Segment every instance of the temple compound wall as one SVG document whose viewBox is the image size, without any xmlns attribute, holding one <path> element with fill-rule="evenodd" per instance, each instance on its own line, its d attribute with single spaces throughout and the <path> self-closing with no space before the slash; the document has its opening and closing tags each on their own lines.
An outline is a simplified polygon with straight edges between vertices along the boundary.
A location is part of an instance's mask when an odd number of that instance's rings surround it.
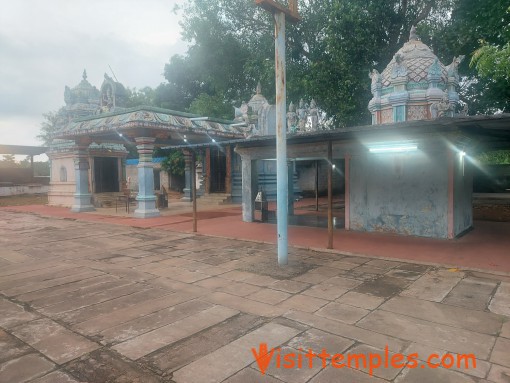
<svg viewBox="0 0 510 383">
<path fill-rule="evenodd" d="M 471 201 L 472 179 L 470 167 L 465 165 L 463 155 L 445 150 L 429 150 L 423 149 L 415 152 L 395 155 L 369 153 L 351 156 L 348 167 L 350 192 L 348 229 L 359 231 L 375 231 L 438 238 L 452 238 L 461 234 L 472 226 L 472 208 Z"/>
</svg>

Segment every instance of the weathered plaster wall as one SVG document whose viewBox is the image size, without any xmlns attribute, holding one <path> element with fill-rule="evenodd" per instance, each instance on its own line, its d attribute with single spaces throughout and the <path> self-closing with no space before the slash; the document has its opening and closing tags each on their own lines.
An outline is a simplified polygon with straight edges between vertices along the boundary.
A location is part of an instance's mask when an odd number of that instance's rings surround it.
<svg viewBox="0 0 510 383">
<path fill-rule="evenodd" d="M 43 194 L 48 192 L 50 186 L 44 185 L 31 184 L 33 185 L 27 185 L 5 186 L 0 186 L 0 196 L 9 196 L 27 194 Z"/>
<path fill-rule="evenodd" d="M 48 205 L 53 206 L 71 207 L 74 203 L 75 183 L 75 174 L 73 154 L 70 153 L 59 155 L 51 156 L 50 188 L 48 194 Z"/>
<path fill-rule="evenodd" d="M 461 234 L 472 227 L 473 223 L 472 196 L 473 184 L 472 169 L 468 160 L 456 154 L 454 161 L 454 236 Z"/>
<path fill-rule="evenodd" d="M 353 155 L 350 162 L 350 229 L 362 231 L 377 231 L 419 236 L 447 238 L 448 192 L 448 170 L 446 153 L 436 152 L 414 152 L 407 154 L 368 154 Z"/>
</svg>

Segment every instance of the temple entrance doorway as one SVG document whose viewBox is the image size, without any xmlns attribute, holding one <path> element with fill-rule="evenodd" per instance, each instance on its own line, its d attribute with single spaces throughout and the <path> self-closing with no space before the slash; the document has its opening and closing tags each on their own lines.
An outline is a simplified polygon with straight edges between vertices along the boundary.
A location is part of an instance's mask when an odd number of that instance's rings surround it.
<svg viewBox="0 0 510 383">
<path fill-rule="evenodd" d="M 212 147 L 210 151 L 211 165 L 210 193 L 225 193 L 226 189 L 226 182 L 225 182 L 227 170 L 226 163 L 226 156 L 225 152 L 220 149 L 216 147 Z"/>
<path fill-rule="evenodd" d="M 119 192 L 119 181 L 118 162 L 118 158 L 112 157 L 94 157 L 94 192 L 98 193 Z"/>
</svg>

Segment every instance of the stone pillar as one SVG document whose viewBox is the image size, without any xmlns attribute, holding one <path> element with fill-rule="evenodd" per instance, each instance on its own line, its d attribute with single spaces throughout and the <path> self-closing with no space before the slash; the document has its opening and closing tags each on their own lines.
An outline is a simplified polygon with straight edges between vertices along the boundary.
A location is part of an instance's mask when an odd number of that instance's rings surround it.
<svg viewBox="0 0 510 383">
<path fill-rule="evenodd" d="M 288 161 L 288 193 L 288 214 L 289 216 L 294 215 L 294 162 L 292 161 Z"/>
<path fill-rule="evenodd" d="M 225 147 L 226 157 L 226 167 L 225 186 L 225 190 L 226 194 L 231 194 L 232 190 L 232 155 L 231 146 L 227 146 Z"/>
<path fill-rule="evenodd" d="M 345 185 L 345 215 L 344 224 L 345 230 L 350 230 L 350 186 L 351 180 L 350 167 L 351 155 L 347 153 L 345 156 L 345 167 L 344 171 Z"/>
<path fill-rule="evenodd" d="M 185 186 L 183 190 L 184 194 L 184 196 L 180 199 L 183 201 L 187 202 L 191 202 L 191 169 L 192 157 L 190 152 L 186 151 L 184 151 L 185 167 Z"/>
<path fill-rule="evenodd" d="M 210 148 L 206 148 L 205 155 L 205 186 L 205 194 L 209 194 L 210 193 L 211 179 L 211 150 Z"/>
<path fill-rule="evenodd" d="M 75 183 L 76 187 L 74 197 L 74 203 L 71 209 L 72 212 L 81 212 L 94 211 L 95 209 L 91 202 L 92 195 L 89 191 L 89 173 L 88 148 L 88 144 L 81 144 L 77 143 L 75 150 L 74 164 L 75 172 Z"/>
<path fill-rule="evenodd" d="M 257 187 L 258 176 L 257 171 L 256 160 L 252 160 L 251 158 L 246 156 L 242 156 L 242 213 L 244 222 L 253 222 L 254 218 L 254 201 L 258 192 Z"/>
<path fill-rule="evenodd" d="M 126 159 L 127 158 L 123 157 L 118 159 L 118 166 L 119 170 L 118 174 L 120 175 L 119 180 L 119 191 L 124 192 L 127 188 L 126 167 Z"/>
<path fill-rule="evenodd" d="M 134 218 L 148 218 L 160 216 L 160 211 L 156 208 L 156 197 L 154 193 L 154 175 L 153 170 L 152 155 L 154 147 L 155 138 L 151 137 L 135 137 L 136 145 L 139 154 L 138 175 L 139 192 L 136 198 L 138 202 L 138 206 L 134 213 Z"/>
</svg>

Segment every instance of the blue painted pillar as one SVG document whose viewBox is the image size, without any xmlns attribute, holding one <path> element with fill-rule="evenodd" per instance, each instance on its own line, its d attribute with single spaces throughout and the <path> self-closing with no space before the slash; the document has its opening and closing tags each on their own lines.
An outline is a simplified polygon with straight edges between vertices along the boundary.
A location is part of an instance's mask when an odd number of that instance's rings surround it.
<svg viewBox="0 0 510 383">
<path fill-rule="evenodd" d="M 160 216 L 160 211 L 156 208 L 156 197 L 154 193 L 154 178 L 152 157 L 154 146 L 155 138 L 151 137 L 139 137 L 135 139 L 139 156 L 138 173 L 139 190 L 136 199 L 138 202 L 138 206 L 134 213 L 134 218 L 148 218 Z"/>
<path fill-rule="evenodd" d="M 294 161 L 288 161 L 288 215 L 290 216 L 294 215 Z"/>
<path fill-rule="evenodd" d="M 242 156 L 242 216 L 244 222 L 253 222 L 254 218 L 254 207 L 256 195 L 258 191 L 258 177 L 257 170 L 256 161 L 246 156 Z"/>
<path fill-rule="evenodd" d="M 89 191 L 89 170 L 90 168 L 88 158 L 88 144 L 77 143 L 75 149 L 74 165 L 75 171 L 75 185 L 76 185 L 74 197 L 74 203 L 71 209 L 72 212 L 81 212 L 94 211 L 95 209 L 91 202 L 92 195 Z"/>
<path fill-rule="evenodd" d="M 285 24 L 285 13 L 281 12 L 274 12 L 275 24 L 275 66 L 276 88 L 276 149 L 277 171 L 277 223 L 278 265 L 286 265 L 288 262 L 288 175 L 287 160 L 286 137 L 287 124 L 286 121 L 286 71 Z"/>
<path fill-rule="evenodd" d="M 186 202 L 190 202 L 192 201 L 191 190 L 192 185 L 191 187 L 192 167 L 191 169 L 192 163 L 192 157 L 190 152 L 186 151 L 184 151 L 185 169 L 185 182 L 183 191 L 184 195 L 181 199 L 181 200 Z"/>
</svg>

